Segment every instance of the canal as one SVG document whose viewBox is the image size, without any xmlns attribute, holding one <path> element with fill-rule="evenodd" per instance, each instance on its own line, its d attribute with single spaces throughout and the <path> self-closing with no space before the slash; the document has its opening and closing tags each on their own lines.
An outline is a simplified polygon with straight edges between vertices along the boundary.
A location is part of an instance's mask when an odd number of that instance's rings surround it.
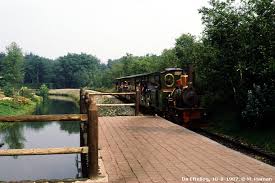
<svg viewBox="0 0 275 183">
<path fill-rule="evenodd" d="M 79 155 L 73 154 L 69 154 L 67 155 L 55 155 L 33 156 L 0 156 L 0 181 L 34 180 L 49 179 L 79 178 L 81 176 L 79 168 Z M 67 122 L 63 123 L 55 122 L 43 122 L 39 123 L 35 122 L 36 123 L 18 123 L 4 130 L 0 130 L 0 142 L 4 142 L 4 146 L 0 149 L 37 148 L 66 147 L 79 147 L 79 122 Z M 47 101 L 37 107 L 35 114 L 58 114 L 79 113 L 79 109 L 75 102 L 69 100 L 62 97 L 50 97 Z"/>
</svg>

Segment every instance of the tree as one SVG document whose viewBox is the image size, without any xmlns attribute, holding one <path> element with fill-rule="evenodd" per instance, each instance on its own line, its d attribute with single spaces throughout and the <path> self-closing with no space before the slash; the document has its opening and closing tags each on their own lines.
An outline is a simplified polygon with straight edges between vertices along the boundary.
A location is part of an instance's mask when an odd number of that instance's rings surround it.
<svg viewBox="0 0 275 183">
<path fill-rule="evenodd" d="M 83 87 L 85 86 L 89 86 L 96 87 L 97 85 L 96 76 L 99 72 L 100 61 L 95 57 L 91 55 L 83 54 L 85 53 L 77 54 L 72 54 L 70 53 L 65 56 L 61 57 L 60 56 L 57 60 L 55 71 L 56 75 L 55 82 L 56 83 L 58 87 L 75 88 Z"/>
<path fill-rule="evenodd" d="M 223 93 L 226 98 L 234 98 L 235 107 L 239 112 L 248 106 L 248 102 L 251 104 L 256 97 L 247 96 L 255 85 L 265 89 L 266 93 L 273 93 L 273 100 L 269 100 L 270 95 L 266 95 L 265 101 L 270 101 L 263 104 L 258 104 L 265 107 L 264 111 L 270 105 L 274 104 L 275 73 L 274 66 L 275 60 L 274 58 L 275 54 L 274 50 L 275 34 L 274 19 L 275 5 L 272 0 L 241 0 L 238 4 L 233 0 L 222 1 L 220 0 L 210 0 L 210 7 L 203 7 L 200 11 L 205 28 L 203 34 L 203 44 L 215 52 L 215 59 L 209 62 L 210 64 L 206 65 L 206 62 L 201 62 L 200 68 L 208 68 L 210 75 L 215 76 L 215 83 L 217 90 Z M 213 77 L 206 79 L 210 82 Z"/>
<path fill-rule="evenodd" d="M 3 75 L 3 62 L 5 57 L 5 53 L 0 52 L 0 87 L 4 86 Z"/>
<path fill-rule="evenodd" d="M 24 83 L 28 83 L 35 84 L 36 88 L 37 87 L 43 83 L 52 83 L 53 78 L 55 78 L 55 74 L 53 72 L 54 61 L 51 60 L 46 58 L 35 55 L 31 53 L 25 56 L 25 72 Z"/>
<path fill-rule="evenodd" d="M 3 61 L 5 57 L 5 53 L 0 52 L 0 75 L 2 73 L 3 69 Z"/>
<path fill-rule="evenodd" d="M 23 65 L 24 63 L 24 59 L 21 48 L 14 42 L 13 41 L 6 49 L 7 51 L 6 56 L 3 61 L 3 74 L 4 82 L 7 84 L 12 84 L 13 86 L 18 85 L 21 83 L 22 83 L 24 75 L 24 69 Z"/>
<path fill-rule="evenodd" d="M 183 67 L 187 67 L 192 64 L 193 64 L 195 57 L 196 51 L 194 50 L 195 48 L 196 42 L 195 37 L 190 34 L 183 34 L 178 38 L 176 39 L 175 50 L 175 54 L 181 63 L 182 68 Z"/>
<path fill-rule="evenodd" d="M 160 70 L 164 70 L 165 68 L 174 67 L 181 67 L 182 65 L 178 57 L 177 57 L 175 48 L 171 49 L 164 49 L 161 55 L 160 56 L 159 62 L 158 66 L 159 65 L 158 69 Z"/>
</svg>

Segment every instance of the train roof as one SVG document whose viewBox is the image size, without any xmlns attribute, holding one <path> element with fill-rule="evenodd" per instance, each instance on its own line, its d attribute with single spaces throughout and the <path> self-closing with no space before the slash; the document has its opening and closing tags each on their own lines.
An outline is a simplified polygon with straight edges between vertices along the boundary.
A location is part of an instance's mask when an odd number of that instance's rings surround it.
<svg viewBox="0 0 275 183">
<path fill-rule="evenodd" d="M 166 68 L 164 71 L 158 72 L 145 73 L 141 74 L 132 75 L 121 77 L 115 79 L 117 80 L 126 79 L 140 77 L 149 75 L 160 74 L 172 71 L 183 71 L 183 69 L 179 68 Z"/>
</svg>

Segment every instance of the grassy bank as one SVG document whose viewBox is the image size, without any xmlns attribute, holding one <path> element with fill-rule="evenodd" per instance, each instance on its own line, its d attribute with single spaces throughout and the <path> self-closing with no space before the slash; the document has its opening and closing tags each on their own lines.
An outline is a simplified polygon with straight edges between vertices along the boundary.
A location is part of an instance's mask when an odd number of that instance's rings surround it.
<svg viewBox="0 0 275 183">
<path fill-rule="evenodd" d="M 75 100 L 75 102 L 79 103 L 79 91 L 80 93 L 79 89 L 53 89 L 49 90 L 49 95 L 58 96 L 70 97 L 71 98 Z"/>
<path fill-rule="evenodd" d="M 6 100 L 0 100 L 0 115 L 16 115 L 31 114 L 35 109 L 37 104 L 40 103 L 41 99 L 39 98 L 38 97 L 36 101 L 32 101 L 28 99 L 24 98 L 14 98 L 16 99 Z M 3 129 L 7 127 L 12 125 L 12 123 L 0 123 L 0 129 Z"/>
</svg>

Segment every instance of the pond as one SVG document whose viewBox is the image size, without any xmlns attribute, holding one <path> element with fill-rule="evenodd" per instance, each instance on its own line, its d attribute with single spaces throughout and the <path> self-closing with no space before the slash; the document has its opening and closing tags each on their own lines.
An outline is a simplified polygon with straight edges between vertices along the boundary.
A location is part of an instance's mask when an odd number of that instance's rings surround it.
<svg viewBox="0 0 275 183">
<path fill-rule="evenodd" d="M 79 178 L 81 176 L 80 169 L 80 157 L 76 154 L 69 154 L 67 155 L 20 156 L 0 156 L 0 181 L 32 180 L 47 179 Z M 79 122 L 67 122 L 63 123 L 55 122 L 34 122 L 32 123 L 18 123 L 7 129 L 0 131 L 0 142 L 4 143 L 4 145 L 1 149 L 34 148 L 65 147 L 79 147 Z M 56 114 L 79 113 L 78 106 L 73 101 L 67 100 L 63 100 L 63 98 L 53 97 L 37 107 L 35 114 Z"/>
</svg>

